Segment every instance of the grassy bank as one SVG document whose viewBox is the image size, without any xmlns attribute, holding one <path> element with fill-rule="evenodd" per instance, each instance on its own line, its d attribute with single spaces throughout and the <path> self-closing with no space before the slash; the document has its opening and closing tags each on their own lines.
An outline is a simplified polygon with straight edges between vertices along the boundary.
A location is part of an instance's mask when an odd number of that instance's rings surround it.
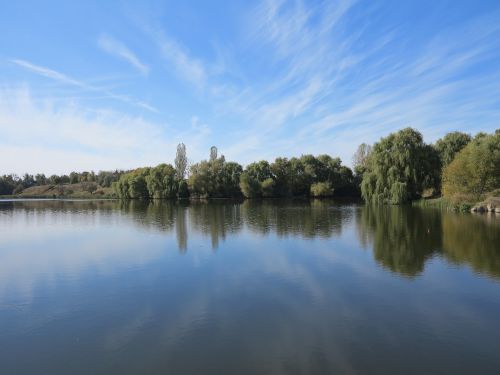
<svg viewBox="0 0 500 375">
<path fill-rule="evenodd" d="M 460 212 L 470 212 L 473 207 L 481 206 L 485 207 L 491 204 L 495 207 L 500 207 L 500 190 L 498 189 L 484 195 L 481 199 L 464 198 L 451 200 L 443 197 L 435 198 L 422 199 L 412 202 L 412 205 L 422 207 L 428 207 Z"/>
<path fill-rule="evenodd" d="M 19 194 L 0 196 L 0 198 L 9 199 L 37 199 L 50 198 L 54 199 L 56 198 L 65 199 L 103 199 L 116 198 L 116 195 L 111 188 L 98 187 L 94 184 L 84 183 L 78 183 L 74 184 L 46 185 L 35 186 L 25 189 Z"/>
<path fill-rule="evenodd" d="M 437 208 L 437 209 L 453 211 L 458 212 L 469 212 L 476 202 L 453 202 L 443 197 L 438 198 L 422 199 L 412 202 L 412 206 L 424 207 Z"/>
</svg>

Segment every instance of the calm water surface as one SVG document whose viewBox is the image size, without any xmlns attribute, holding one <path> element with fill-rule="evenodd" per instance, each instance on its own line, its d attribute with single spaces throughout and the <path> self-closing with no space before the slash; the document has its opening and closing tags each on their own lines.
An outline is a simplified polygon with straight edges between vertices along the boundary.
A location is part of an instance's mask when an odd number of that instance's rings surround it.
<svg viewBox="0 0 500 375">
<path fill-rule="evenodd" d="M 44 201 L 0 202 L 0 374 L 265 374 L 446 374 L 455 373 L 498 374 L 500 370 L 500 217 L 464 215 L 407 207 L 373 208 L 329 201 L 291 201 L 228 203 L 173 203 Z"/>
</svg>

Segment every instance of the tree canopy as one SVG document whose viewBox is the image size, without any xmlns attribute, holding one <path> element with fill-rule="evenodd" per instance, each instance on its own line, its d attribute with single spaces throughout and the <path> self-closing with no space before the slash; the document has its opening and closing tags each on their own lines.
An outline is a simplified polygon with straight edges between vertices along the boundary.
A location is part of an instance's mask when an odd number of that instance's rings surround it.
<svg viewBox="0 0 500 375">
<path fill-rule="evenodd" d="M 266 161 L 261 161 L 249 164 L 241 176 L 240 185 L 243 195 L 248 198 L 263 197 L 317 196 L 322 197 L 336 195 L 355 195 L 356 191 L 353 174 L 349 168 L 342 165 L 341 160 L 327 155 L 320 155 L 316 157 L 312 155 L 303 155 L 299 158 L 276 158 L 274 162 L 270 164 Z"/>
<path fill-rule="evenodd" d="M 459 152 L 450 164 L 443 170 L 443 194 L 446 198 L 477 200 L 482 198 L 485 193 L 500 188 L 500 133 L 496 132 L 495 134 L 489 135 L 480 134 Z"/>
<path fill-rule="evenodd" d="M 374 146 L 367 162 L 366 171 L 363 176 L 361 187 L 362 195 L 366 202 L 400 204 L 420 197 L 424 189 L 435 186 L 439 177 L 439 157 L 433 147 L 424 143 L 421 133 L 411 128 L 406 128 L 381 139 Z"/>
<path fill-rule="evenodd" d="M 450 164 L 453 160 L 456 154 L 466 146 L 471 140 L 471 136 L 467 134 L 461 132 L 455 131 L 447 134 L 442 138 L 435 143 L 435 147 L 439 154 L 442 165 L 445 167 Z"/>
</svg>

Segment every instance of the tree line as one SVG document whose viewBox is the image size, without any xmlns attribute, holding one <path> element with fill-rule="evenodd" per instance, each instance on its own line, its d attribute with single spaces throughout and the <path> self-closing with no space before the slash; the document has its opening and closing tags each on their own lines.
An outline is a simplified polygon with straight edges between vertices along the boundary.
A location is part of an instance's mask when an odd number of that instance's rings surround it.
<svg viewBox="0 0 500 375">
<path fill-rule="evenodd" d="M 422 198 L 443 196 L 453 201 L 477 202 L 490 193 L 499 195 L 500 183 L 500 129 L 491 134 L 481 132 L 473 136 L 460 132 L 450 132 L 432 144 L 425 143 L 420 132 L 412 128 L 406 128 L 382 138 L 373 145 L 360 144 L 353 158 L 353 170 L 342 164 L 341 159 L 325 155 L 305 155 L 290 158 L 278 157 L 271 163 L 264 160 L 251 163 L 244 168 L 236 162 L 226 162 L 224 155 L 218 157 L 216 146 L 210 149 L 210 158 L 187 167 L 186 149 L 183 144 L 179 145 L 175 163 L 177 168 L 164 164 L 151 168 L 144 168 L 122 175 L 115 185 L 116 194 L 121 198 L 237 198 L 361 196 L 367 203 L 386 204 L 401 204 Z"/>
<path fill-rule="evenodd" d="M 229 198 L 290 197 L 305 196 L 322 197 L 359 195 L 358 181 L 350 168 L 342 165 L 341 160 L 327 155 L 304 155 L 299 158 L 276 158 L 274 162 L 262 161 L 251 163 L 244 168 L 236 162 L 226 161 L 224 155 L 218 156 L 217 147 L 211 147 L 209 159 L 193 164 L 188 169 L 185 145 L 179 144 L 174 166 L 167 164 L 161 164 L 152 168 L 141 168 L 125 174 L 113 185 L 118 197 L 127 199 L 186 198 Z"/>
<path fill-rule="evenodd" d="M 491 134 L 481 132 L 473 136 L 460 132 L 451 132 L 432 144 L 425 143 L 421 133 L 412 128 L 406 128 L 382 138 L 373 145 L 360 144 L 353 158 L 353 170 L 342 164 L 341 159 L 325 155 L 305 155 L 290 158 L 278 157 L 272 163 L 265 160 L 253 162 L 245 167 L 235 162 L 227 161 L 223 155 L 219 156 L 215 146 L 210 149 L 209 158 L 189 166 L 185 144 L 178 144 L 174 165 L 166 164 L 127 171 L 71 173 L 67 175 L 46 177 L 42 174 L 19 177 L 10 175 L 0 177 L 0 195 L 15 194 L 31 186 L 50 184 L 54 185 L 84 182 L 92 182 L 102 187 L 112 187 L 117 197 L 124 199 L 224 198 L 313 197 L 360 196 L 367 202 L 381 204 L 401 204 L 425 197 L 443 196 L 453 201 L 477 202 L 488 194 L 500 195 L 500 150 L 500 129 Z"/>
<path fill-rule="evenodd" d="M 399 204 L 422 198 L 442 195 L 453 202 L 476 202 L 485 198 L 486 194 L 500 195 L 500 152 L 500 129 L 491 134 L 481 132 L 474 136 L 459 132 L 450 132 L 433 144 L 425 144 L 421 133 L 411 128 L 406 128 L 383 138 L 372 146 L 361 145 L 355 156 L 355 171 L 361 178 L 361 194 L 366 202 L 388 204 Z"/>
<path fill-rule="evenodd" d="M 96 174 L 94 171 L 72 172 L 70 174 L 56 175 L 55 174 L 48 177 L 44 174 L 38 174 L 34 175 L 26 173 L 22 176 L 18 176 L 14 174 L 0 176 L 0 195 L 14 195 L 19 193 L 26 189 L 34 186 L 53 185 L 75 184 L 80 183 L 87 184 L 90 188 L 99 186 L 102 187 L 109 187 L 120 178 L 120 176 L 127 172 L 116 170 L 114 171 L 100 171 Z"/>
</svg>

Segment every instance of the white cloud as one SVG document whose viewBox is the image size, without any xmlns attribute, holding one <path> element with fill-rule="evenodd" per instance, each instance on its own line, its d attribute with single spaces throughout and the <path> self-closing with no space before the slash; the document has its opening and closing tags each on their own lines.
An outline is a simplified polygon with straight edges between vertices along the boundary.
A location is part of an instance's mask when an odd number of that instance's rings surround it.
<svg viewBox="0 0 500 375">
<path fill-rule="evenodd" d="M 159 112 L 156 108 L 142 101 L 134 99 L 126 95 L 116 94 L 106 89 L 85 83 L 85 82 L 75 79 L 64 74 L 46 67 L 40 66 L 24 60 L 14 59 L 11 62 L 21 67 L 41 76 L 54 80 L 60 83 L 78 87 L 78 88 L 89 91 L 98 92 L 105 95 L 107 98 L 119 101 L 145 109 L 152 112 Z"/>
<path fill-rule="evenodd" d="M 84 88 L 88 88 L 88 86 L 82 82 L 71 78 L 61 73 L 51 69 L 33 64 L 27 61 L 19 59 L 13 59 L 12 62 L 32 72 L 40 75 L 66 84 L 78 86 Z"/>
<path fill-rule="evenodd" d="M 5 88 L 0 90 L 0 146 L 2 153 L 0 160 L 0 174 L 7 173 L 67 173 L 73 170 L 125 169 L 173 161 L 177 137 L 177 133 L 163 124 L 149 122 L 139 117 L 134 117 L 108 110 L 90 112 L 70 102 L 59 102 L 46 99 L 40 102 L 34 100 L 30 90 L 26 87 L 22 89 L 11 89 Z"/>
<path fill-rule="evenodd" d="M 500 49 L 500 28 L 494 16 L 488 15 L 437 33 L 432 40 L 423 40 L 410 51 L 400 51 L 396 48 L 411 42 L 410 36 L 398 33 L 397 28 L 371 36 L 362 28 L 354 29 L 348 14 L 356 5 L 355 1 L 329 2 L 305 7 L 300 1 L 263 1 L 249 17 L 248 33 L 250 45 L 266 57 L 267 74 L 250 82 L 240 94 L 223 101 L 220 105 L 240 113 L 250 125 L 244 130 L 239 131 L 230 149 L 239 160 L 246 161 L 256 157 L 270 159 L 279 155 L 290 156 L 300 153 L 327 153 L 341 157 L 348 165 L 357 145 L 362 142 L 373 142 L 388 133 L 410 125 L 422 131 L 427 141 L 433 141 L 447 131 L 458 130 L 475 132 L 479 128 L 488 132 L 495 128 L 500 111 L 491 99 L 500 96 L 498 68 L 481 64 L 495 55 L 491 52 Z M 357 17 L 371 18 L 369 12 L 357 7 Z M 371 41 L 366 48 L 366 39 Z"/>
<path fill-rule="evenodd" d="M 156 38 L 162 54 L 163 56 L 169 63 L 180 77 L 201 89 L 205 85 L 207 77 L 207 70 L 202 61 L 191 56 L 186 48 L 182 46 L 172 38 L 167 37 L 162 33 L 157 33 Z"/>
<path fill-rule="evenodd" d="M 108 53 L 114 56 L 121 58 L 129 63 L 138 70 L 144 75 L 148 75 L 149 71 L 149 67 L 145 64 L 141 62 L 137 56 L 126 46 L 121 42 L 115 39 L 108 35 L 103 34 L 99 37 L 98 42 L 99 47 Z"/>
</svg>

